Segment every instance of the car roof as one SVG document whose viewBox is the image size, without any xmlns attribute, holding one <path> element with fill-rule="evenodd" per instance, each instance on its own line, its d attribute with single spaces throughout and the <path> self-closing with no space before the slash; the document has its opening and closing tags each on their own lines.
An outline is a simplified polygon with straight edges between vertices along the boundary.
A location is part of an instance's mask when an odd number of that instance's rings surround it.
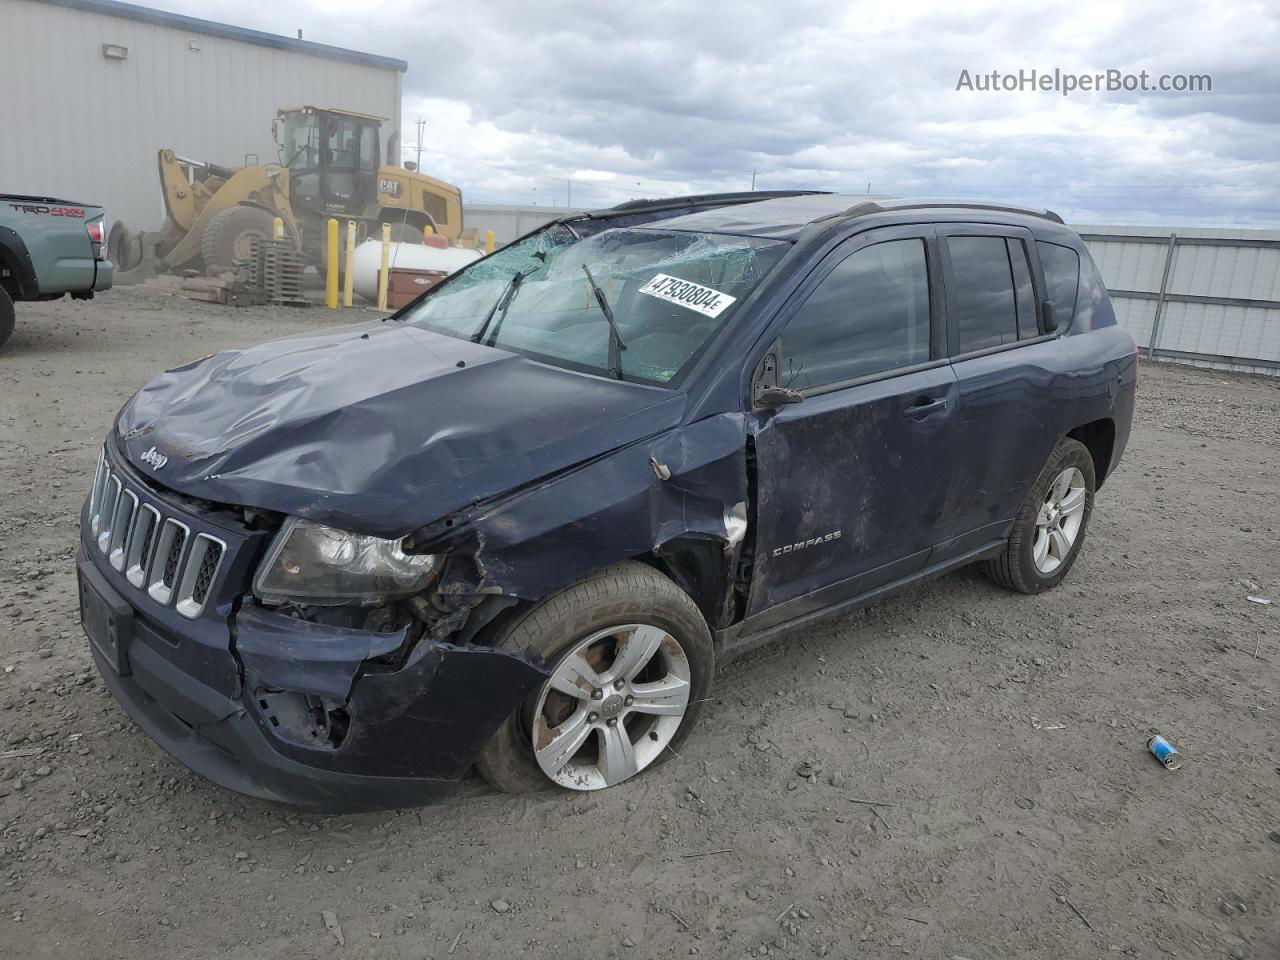
<svg viewBox="0 0 1280 960">
<path fill-rule="evenodd" d="M 1006 222 L 1020 225 L 1028 217 L 1062 225 L 1062 219 L 1051 211 L 995 202 L 938 198 L 902 198 L 862 195 L 808 194 L 778 197 L 705 209 L 663 220 L 660 226 L 664 229 L 792 240 L 812 224 L 825 221 L 842 220 L 899 212 L 912 214 L 913 219 L 930 212 L 938 212 L 952 220 L 970 210 L 984 222 Z"/>
</svg>

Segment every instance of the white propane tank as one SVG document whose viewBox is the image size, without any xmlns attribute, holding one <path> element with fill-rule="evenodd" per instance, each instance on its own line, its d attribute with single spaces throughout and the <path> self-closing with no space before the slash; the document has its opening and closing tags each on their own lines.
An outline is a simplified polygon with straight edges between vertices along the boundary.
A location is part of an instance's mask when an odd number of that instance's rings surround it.
<svg viewBox="0 0 1280 960">
<path fill-rule="evenodd" d="M 390 245 L 389 268 L 402 268 L 453 272 L 483 256 L 479 251 L 460 247 L 440 248 L 419 243 L 393 242 Z M 369 301 L 376 301 L 378 289 L 378 272 L 381 260 L 381 240 L 369 239 L 357 246 L 354 253 L 354 291 Z"/>
</svg>

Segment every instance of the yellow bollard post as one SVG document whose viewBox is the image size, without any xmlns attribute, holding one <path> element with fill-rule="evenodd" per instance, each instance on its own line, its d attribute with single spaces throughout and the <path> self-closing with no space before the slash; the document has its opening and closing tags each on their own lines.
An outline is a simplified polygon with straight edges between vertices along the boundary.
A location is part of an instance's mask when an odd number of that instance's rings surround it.
<svg viewBox="0 0 1280 960">
<path fill-rule="evenodd" d="M 382 227 L 381 258 L 378 279 L 377 308 L 381 310 L 387 310 L 387 300 L 389 271 L 391 226 L 384 223 Z"/>
<path fill-rule="evenodd" d="M 495 248 L 495 234 L 493 230 L 486 230 L 484 240 L 484 245 L 486 253 L 492 253 Z"/>
<path fill-rule="evenodd" d="M 284 239 L 284 220 L 280 217 L 275 217 L 273 220 L 273 230 L 272 235 L 274 239 Z"/>
<path fill-rule="evenodd" d="M 434 233 L 434 229 L 430 224 L 426 224 L 423 228 L 423 232 L 424 238 L 430 238 Z"/>
<path fill-rule="evenodd" d="M 354 254 L 355 256 L 356 225 L 355 221 L 348 221 L 346 232 L 343 301 L 344 307 L 351 307 L 353 301 Z"/>
<path fill-rule="evenodd" d="M 326 226 L 326 306 L 330 309 L 336 309 L 338 305 L 339 241 L 339 227 L 338 220 L 334 218 L 328 218 Z"/>
</svg>

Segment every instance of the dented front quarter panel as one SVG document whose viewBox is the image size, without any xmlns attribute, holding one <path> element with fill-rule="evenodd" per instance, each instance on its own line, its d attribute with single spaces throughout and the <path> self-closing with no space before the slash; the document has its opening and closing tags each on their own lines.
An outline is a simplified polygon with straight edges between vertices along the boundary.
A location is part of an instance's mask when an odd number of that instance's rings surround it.
<svg viewBox="0 0 1280 960">
<path fill-rule="evenodd" d="M 626 446 L 577 469 L 550 479 L 518 494 L 433 523 L 415 533 L 413 539 L 426 551 L 466 541 L 473 553 L 479 578 L 469 586 L 475 593 L 500 591 L 532 602 L 607 565 L 640 556 L 659 554 L 671 542 L 691 538 L 712 541 L 720 546 L 726 573 L 742 541 L 748 488 L 745 452 L 746 422 L 743 414 L 723 413 L 669 431 L 658 437 Z"/>
</svg>

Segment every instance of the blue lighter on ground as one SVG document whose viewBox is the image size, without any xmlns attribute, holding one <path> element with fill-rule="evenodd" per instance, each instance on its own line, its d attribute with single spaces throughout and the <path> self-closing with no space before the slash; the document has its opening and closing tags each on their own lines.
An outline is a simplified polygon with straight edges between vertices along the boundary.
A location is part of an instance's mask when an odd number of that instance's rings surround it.
<svg viewBox="0 0 1280 960">
<path fill-rule="evenodd" d="M 1148 742 L 1148 749 L 1168 770 L 1178 770 L 1181 765 L 1181 758 L 1176 748 L 1162 736 L 1157 734 L 1151 737 Z"/>
</svg>

